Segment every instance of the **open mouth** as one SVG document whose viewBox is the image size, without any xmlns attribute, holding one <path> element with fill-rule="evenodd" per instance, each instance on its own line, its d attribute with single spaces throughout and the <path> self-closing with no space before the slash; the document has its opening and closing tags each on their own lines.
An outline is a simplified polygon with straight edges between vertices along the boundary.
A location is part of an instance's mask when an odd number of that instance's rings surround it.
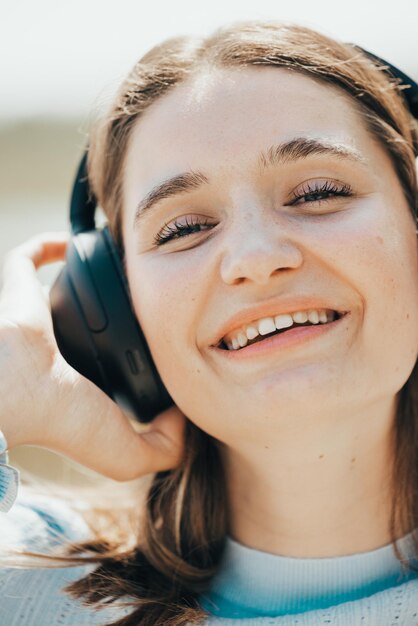
<svg viewBox="0 0 418 626">
<path fill-rule="evenodd" d="M 264 334 L 259 334 L 255 337 L 250 339 L 246 338 L 245 345 L 238 345 L 238 341 L 234 341 L 234 344 L 225 341 L 225 338 L 220 341 L 216 347 L 223 350 L 230 351 L 241 351 L 250 346 L 256 343 L 259 343 L 276 335 L 290 333 L 298 328 L 312 326 L 326 326 L 335 323 L 347 314 L 347 312 L 327 311 L 327 316 L 326 321 L 321 321 L 316 323 L 308 320 L 302 323 L 300 323 L 293 321 L 292 325 L 287 327 L 273 330 Z"/>
</svg>

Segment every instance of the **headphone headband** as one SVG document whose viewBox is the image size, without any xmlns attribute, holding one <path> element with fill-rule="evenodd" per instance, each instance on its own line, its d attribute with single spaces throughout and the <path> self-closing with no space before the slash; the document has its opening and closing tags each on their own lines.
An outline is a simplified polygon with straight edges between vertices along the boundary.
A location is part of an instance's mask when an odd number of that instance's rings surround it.
<svg viewBox="0 0 418 626">
<path fill-rule="evenodd" d="M 414 80 L 391 63 L 355 44 L 348 44 L 363 53 L 372 60 L 385 67 L 385 71 L 394 78 L 398 79 L 401 82 L 399 83 L 409 87 L 402 92 L 405 97 L 411 113 L 415 119 L 418 119 L 418 85 Z"/>
<path fill-rule="evenodd" d="M 97 205 L 97 201 L 92 191 L 88 182 L 87 163 L 88 149 L 86 149 L 81 159 L 75 179 L 71 197 L 70 210 L 70 215 L 71 231 L 74 236 L 82 232 L 95 229 L 95 210 Z"/>
</svg>

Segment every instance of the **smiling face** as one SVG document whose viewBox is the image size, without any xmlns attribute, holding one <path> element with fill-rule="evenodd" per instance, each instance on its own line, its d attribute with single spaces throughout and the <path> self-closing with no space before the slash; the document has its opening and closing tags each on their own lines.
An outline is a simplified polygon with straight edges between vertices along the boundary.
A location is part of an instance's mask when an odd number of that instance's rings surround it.
<svg viewBox="0 0 418 626">
<path fill-rule="evenodd" d="M 351 99 L 339 90 L 283 68 L 259 67 L 213 71 L 177 86 L 148 109 L 133 130 L 125 163 L 123 222 L 127 274 L 135 311 L 162 379 L 179 408 L 202 429 L 227 444 L 240 439 L 269 442 L 287 426 L 354 413 L 374 402 L 391 402 L 411 372 L 417 358 L 418 336 L 418 275 L 415 224 L 388 155 L 367 131 Z M 266 349 L 268 339 L 232 352 L 218 346 L 223 336 L 270 316 L 321 308 L 348 313 L 321 333 L 309 329 L 299 341 L 285 341 L 287 333 L 280 335 L 280 341 Z M 178 180 L 154 193 L 156 186 L 180 175 Z M 143 213 L 134 220 L 138 205 Z"/>
</svg>

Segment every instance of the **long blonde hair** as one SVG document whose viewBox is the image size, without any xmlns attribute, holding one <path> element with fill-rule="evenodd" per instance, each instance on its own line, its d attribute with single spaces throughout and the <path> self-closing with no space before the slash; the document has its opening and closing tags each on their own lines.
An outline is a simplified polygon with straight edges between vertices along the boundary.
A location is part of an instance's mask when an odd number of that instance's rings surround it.
<svg viewBox="0 0 418 626">
<path fill-rule="evenodd" d="M 338 42 L 309 28 L 273 22 L 236 22 L 218 30 L 206 38 L 179 37 L 170 39 L 153 48 L 138 61 L 120 88 L 111 109 L 97 121 L 90 134 L 88 166 L 89 179 L 95 194 L 108 219 L 109 228 L 123 258 L 124 252 L 121 223 L 122 207 L 122 173 L 131 131 L 145 110 L 161 96 L 193 74 L 211 67 L 270 66 L 284 67 L 338 87 L 351 97 L 369 131 L 384 147 L 391 159 L 411 211 L 416 216 L 417 192 L 415 158 L 417 150 L 417 129 L 397 81 L 390 79 L 385 71 L 352 46 Z M 177 626 L 202 622 L 206 615 L 199 605 L 199 595 L 207 589 L 219 566 L 229 528 L 228 500 L 225 488 L 226 478 L 216 440 L 189 421 L 186 430 L 186 452 L 180 466 L 174 470 L 156 473 L 153 477 L 146 497 L 137 513 L 142 521 L 132 545 L 125 550 L 102 535 L 78 547 L 81 562 L 98 562 L 98 567 L 86 577 L 70 585 L 67 590 L 86 603 L 99 606 L 129 595 L 133 613 L 115 622 L 114 626 L 164 625 Z M 399 394 L 398 410 L 393 431 L 394 465 L 391 535 L 397 556 L 401 558 L 395 543 L 397 530 L 405 532 L 418 527 L 418 455 L 417 370 L 416 366 Z"/>
</svg>

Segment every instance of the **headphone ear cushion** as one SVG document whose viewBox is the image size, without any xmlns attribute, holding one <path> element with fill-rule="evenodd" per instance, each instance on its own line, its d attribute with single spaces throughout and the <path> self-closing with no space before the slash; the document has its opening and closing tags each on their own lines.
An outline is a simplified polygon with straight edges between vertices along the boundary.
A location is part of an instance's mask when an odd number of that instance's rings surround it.
<svg viewBox="0 0 418 626">
<path fill-rule="evenodd" d="M 50 293 L 51 312 L 56 340 L 61 354 L 71 366 L 98 386 L 109 396 L 141 422 L 149 422 L 158 414 L 173 403 L 159 376 L 144 336 L 132 307 L 128 284 L 118 250 L 106 226 L 101 230 L 94 229 L 79 233 L 70 240 L 67 247 L 66 262 L 51 288 Z"/>
</svg>

